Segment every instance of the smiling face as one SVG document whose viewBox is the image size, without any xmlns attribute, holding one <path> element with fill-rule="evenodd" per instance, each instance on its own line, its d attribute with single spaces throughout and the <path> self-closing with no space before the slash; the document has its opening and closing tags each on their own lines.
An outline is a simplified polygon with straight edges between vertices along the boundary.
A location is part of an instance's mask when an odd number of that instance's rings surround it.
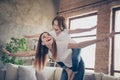
<svg viewBox="0 0 120 80">
<path fill-rule="evenodd" d="M 59 16 L 59 15 L 55 17 L 52 22 L 53 29 L 54 29 L 57 35 L 58 35 L 63 31 L 65 31 L 63 30 L 67 28 L 65 22 L 65 18 L 63 16 Z"/>
<path fill-rule="evenodd" d="M 39 56 L 44 55 L 46 55 L 44 54 L 49 52 L 47 50 L 49 49 L 51 52 L 54 60 L 55 59 L 57 58 L 57 46 L 56 42 L 52 36 L 47 32 L 43 32 L 43 34 L 42 32 L 39 38 L 38 46 L 38 50 L 37 53 L 38 51 L 38 56 L 41 55 Z"/>
<path fill-rule="evenodd" d="M 53 29 L 55 30 L 56 34 L 62 33 L 60 32 L 64 29 L 60 26 L 59 25 L 57 20 L 55 20 L 53 24 Z"/>
<path fill-rule="evenodd" d="M 54 39 L 53 38 L 49 33 L 45 32 L 46 33 L 43 33 L 41 37 L 42 45 L 47 45 L 45 46 L 52 45 Z"/>
</svg>

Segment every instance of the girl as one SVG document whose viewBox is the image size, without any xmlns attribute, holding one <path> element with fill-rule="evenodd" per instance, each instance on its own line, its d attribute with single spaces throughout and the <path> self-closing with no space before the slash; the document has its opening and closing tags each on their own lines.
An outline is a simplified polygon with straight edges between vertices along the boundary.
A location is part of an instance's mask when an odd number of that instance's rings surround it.
<svg viewBox="0 0 120 80">
<path fill-rule="evenodd" d="M 52 22 L 52 26 L 53 30 L 49 32 L 55 39 L 56 40 L 66 40 L 68 38 L 69 39 L 70 38 L 69 34 L 79 33 L 86 32 L 96 29 L 97 26 L 94 26 L 90 28 L 86 29 L 77 29 L 73 30 L 67 29 L 65 22 L 65 18 L 63 16 L 59 16 L 59 15 L 55 17 Z M 36 34 L 34 35 L 29 36 L 25 35 L 24 36 L 24 37 L 29 38 L 35 38 L 35 37 L 39 38 L 40 34 Z M 65 35 L 65 39 L 64 37 Z"/>
</svg>

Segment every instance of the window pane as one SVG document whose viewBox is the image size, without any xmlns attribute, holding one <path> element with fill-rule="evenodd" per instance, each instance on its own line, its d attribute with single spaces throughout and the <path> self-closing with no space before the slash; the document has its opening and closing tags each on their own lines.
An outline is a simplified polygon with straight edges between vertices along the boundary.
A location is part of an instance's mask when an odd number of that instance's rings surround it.
<svg viewBox="0 0 120 80">
<path fill-rule="evenodd" d="M 117 77 L 120 77 L 120 73 L 115 73 L 116 78 Z"/>
<path fill-rule="evenodd" d="M 115 44 L 114 48 L 115 54 L 114 58 L 115 60 L 115 65 L 114 63 L 115 70 L 120 70 L 120 46 L 119 48 L 120 44 L 120 40 L 119 42 L 120 38 L 120 34 L 116 35 L 115 36 Z"/>
<path fill-rule="evenodd" d="M 120 40 L 119 42 L 120 38 L 120 34 L 116 34 L 114 40 L 114 63 L 113 67 L 114 65 L 114 70 L 119 71 L 120 71 L 120 49 L 119 44 L 120 46 Z M 120 32 L 120 21 L 119 23 L 120 19 L 120 8 L 116 8 L 115 12 L 114 15 L 115 13 L 114 19 L 115 17 L 115 32 Z M 114 73 L 115 76 L 120 76 L 120 73 L 118 72 L 119 73 L 115 72 Z"/>
<path fill-rule="evenodd" d="M 92 27 L 95 26 L 96 26 L 97 22 L 97 15 L 91 15 L 93 16 L 89 16 L 80 18 L 72 19 L 70 22 L 70 29 L 85 28 L 83 29 L 87 28 L 87 29 Z M 87 68 L 94 68 L 95 62 L 95 49 L 96 45 L 95 44 L 90 46 L 89 46 L 82 49 L 81 51 L 81 55 L 84 61 L 86 69 Z M 88 32 L 74 34 L 72 34 L 71 37 L 80 36 L 95 35 L 96 35 L 96 29 L 93 30 Z M 96 36 L 92 37 L 94 36 L 90 37 L 86 37 L 78 38 L 71 38 L 74 39 L 77 43 L 80 42 L 81 42 L 89 40 L 96 39 Z M 94 70 L 89 70 L 92 71 Z"/>
<path fill-rule="evenodd" d="M 115 18 L 115 30 L 116 32 L 120 32 L 120 10 L 118 11 L 116 11 Z"/>
<path fill-rule="evenodd" d="M 89 47 L 82 48 L 81 53 L 81 55 L 83 59 L 85 62 L 85 67 L 88 68 L 94 68 L 95 62 L 95 49 L 96 45 L 95 44 L 93 45 L 87 46 Z M 81 42 L 94 39 L 97 37 L 86 37 L 84 38 L 73 38 L 73 40 L 75 40 L 77 42 Z"/>
<path fill-rule="evenodd" d="M 70 29 L 85 28 L 83 29 L 88 28 L 90 28 L 96 25 L 97 23 L 97 15 L 92 15 L 94 16 L 91 16 L 83 18 L 79 18 L 72 20 L 71 19 Z M 91 35 L 96 34 L 96 29 L 94 29 L 94 30 L 82 33 L 72 34 L 71 37 L 76 36 L 90 35 L 91 33 Z"/>
</svg>

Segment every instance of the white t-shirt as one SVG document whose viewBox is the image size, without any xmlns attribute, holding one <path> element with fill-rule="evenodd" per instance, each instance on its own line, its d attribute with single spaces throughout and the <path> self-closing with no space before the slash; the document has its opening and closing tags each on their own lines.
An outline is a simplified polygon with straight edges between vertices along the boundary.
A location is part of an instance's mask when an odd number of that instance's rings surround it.
<svg viewBox="0 0 120 80">
<path fill-rule="evenodd" d="M 70 35 L 68 33 L 68 29 L 64 29 L 64 31 L 63 31 L 57 36 L 55 32 L 55 31 L 48 32 L 55 38 L 57 45 L 57 60 L 55 61 L 60 62 L 61 61 L 62 62 L 68 67 L 72 67 L 72 49 L 68 49 L 68 43 L 75 43 L 75 41 L 71 39 Z M 48 55 L 52 56 L 51 52 L 49 51 L 50 54 Z"/>
<path fill-rule="evenodd" d="M 57 58 L 56 62 L 62 62 L 68 67 L 72 67 L 72 50 L 70 49 L 68 49 L 68 42 L 64 41 L 56 41 L 57 47 Z M 52 58 L 52 54 L 49 50 L 49 54 Z"/>
<path fill-rule="evenodd" d="M 66 41 L 64 40 L 68 41 L 72 40 L 71 39 L 70 35 L 68 33 L 68 29 L 64 29 L 64 31 L 63 31 L 58 35 L 57 36 L 54 30 L 49 32 L 55 39 L 55 40 L 60 41 Z"/>
</svg>

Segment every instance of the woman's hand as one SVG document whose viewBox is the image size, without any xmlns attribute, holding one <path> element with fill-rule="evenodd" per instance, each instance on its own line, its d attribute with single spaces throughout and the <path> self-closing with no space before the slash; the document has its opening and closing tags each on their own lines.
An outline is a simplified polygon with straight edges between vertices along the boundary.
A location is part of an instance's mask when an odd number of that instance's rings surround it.
<svg viewBox="0 0 120 80">
<path fill-rule="evenodd" d="M 90 28 L 90 31 L 97 28 L 97 24 L 96 26 Z"/>
<path fill-rule="evenodd" d="M 66 67 L 66 71 L 68 76 L 68 80 L 73 80 L 74 76 L 74 73 L 71 69 L 67 68 Z"/>
<path fill-rule="evenodd" d="M 113 30 L 111 33 L 105 35 L 107 36 L 105 37 L 99 40 L 104 41 L 105 41 L 109 39 L 110 38 L 114 37 L 115 33 Z"/>
<path fill-rule="evenodd" d="M 110 34 L 107 34 L 108 38 L 110 38 L 114 37 L 115 33 L 113 30 Z"/>
<path fill-rule="evenodd" d="M 2 50 L 6 55 L 10 56 L 10 52 L 8 51 L 4 48 L 2 48 Z"/>
</svg>

